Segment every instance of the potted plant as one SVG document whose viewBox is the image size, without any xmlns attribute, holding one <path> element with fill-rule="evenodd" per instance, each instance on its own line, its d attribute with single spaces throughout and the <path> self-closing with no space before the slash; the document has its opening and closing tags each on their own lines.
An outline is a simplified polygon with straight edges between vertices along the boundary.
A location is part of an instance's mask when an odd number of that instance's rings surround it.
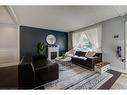
<svg viewBox="0 0 127 95">
<path fill-rule="evenodd" d="M 39 55 L 43 55 L 45 48 L 45 46 L 43 42 L 38 42 L 37 45 L 37 54 Z"/>
<path fill-rule="evenodd" d="M 35 59 L 36 61 L 36 65 L 41 66 L 43 66 L 47 64 L 47 59 L 45 55 L 44 56 L 45 44 L 42 42 L 38 42 L 36 46 L 37 52 L 38 55 L 37 55 Z"/>
<path fill-rule="evenodd" d="M 63 60 L 66 56 L 64 52 L 62 52 L 62 58 Z"/>
</svg>

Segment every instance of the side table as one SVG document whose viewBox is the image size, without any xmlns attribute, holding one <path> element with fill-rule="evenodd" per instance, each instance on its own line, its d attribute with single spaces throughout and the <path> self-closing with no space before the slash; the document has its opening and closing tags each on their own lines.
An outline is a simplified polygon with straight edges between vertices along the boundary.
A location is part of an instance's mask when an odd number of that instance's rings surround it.
<svg viewBox="0 0 127 95">
<path fill-rule="evenodd" d="M 94 67 L 94 71 L 100 73 L 101 74 L 105 72 L 110 69 L 110 63 L 108 62 L 99 62 L 101 63 L 97 63 Z"/>
</svg>

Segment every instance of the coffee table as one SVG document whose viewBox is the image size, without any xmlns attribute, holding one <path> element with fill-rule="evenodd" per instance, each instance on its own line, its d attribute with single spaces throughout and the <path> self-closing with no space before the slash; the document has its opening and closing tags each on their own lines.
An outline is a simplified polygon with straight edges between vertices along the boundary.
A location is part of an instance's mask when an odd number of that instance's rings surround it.
<svg viewBox="0 0 127 95">
<path fill-rule="evenodd" d="M 66 58 L 60 57 L 56 57 L 55 60 L 62 64 L 69 65 L 71 63 L 71 59 L 73 58 L 69 57 L 64 57 Z"/>
<path fill-rule="evenodd" d="M 99 62 L 101 63 L 97 63 L 94 67 L 94 71 L 100 73 L 101 74 L 105 72 L 110 69 L 110 63 L 108 62 Z"/>
</svg>

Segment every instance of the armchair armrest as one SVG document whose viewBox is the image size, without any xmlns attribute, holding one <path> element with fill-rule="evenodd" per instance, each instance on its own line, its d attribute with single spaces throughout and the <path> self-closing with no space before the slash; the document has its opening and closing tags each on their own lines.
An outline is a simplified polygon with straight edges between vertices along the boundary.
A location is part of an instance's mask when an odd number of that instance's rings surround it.
<svg viewBox="0 0 127 95">
<path fill-rule="evenodd" d="M 101 61 L 99 57 L 87 57 L 87 59 L 92 61 L 93 63 L 97 63 L 102 61 L 102 59 Z"/>
<path fill-rule="evenodd" d="M 18 65 L 18 85 L 19 87 L 17 88 L 22 89 L 29 89 L 34 88 L 35 74 L 34 68 L 32 64 L 28 63 L 26 63 Z"/>
<path fill-rule="evenodd" d="M 38 86 L 52 81 L 58 79 L 59 75 L 59 67 L 57 63 L 52 63 L 54 64 L 48 64 L 47 66 L 41 67 L 35 70 L 35 76 L 36 86 Z"/>
</svg>

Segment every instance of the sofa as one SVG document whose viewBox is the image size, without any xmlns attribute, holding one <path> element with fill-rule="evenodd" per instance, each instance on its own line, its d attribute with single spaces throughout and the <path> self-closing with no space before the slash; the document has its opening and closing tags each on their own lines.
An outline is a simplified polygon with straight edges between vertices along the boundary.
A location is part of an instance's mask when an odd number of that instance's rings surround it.
<svg viewBox="0 0 127 95">
<path fill-rule="evenodd" d="M 32 89 L 40 87 L 42 88 L 44 87 L 40 86 L 46 83 L 50 82 L 54 80 L 57 80 L 59 77 L 59 73 L 58 64 L 56 63 L 51 63 L 51 62 L 47 60 L 46 56 L 42 55 L 43 56 L 33 56 L 29 57 L 31 56 L 23 57 L 24 58 L 20 61 L 22 62 L 18 65 L 18 84 L 19 84 L 18 88 L 21 89 Z"/>
<path fill-rule="evenodd" d="M 87 69 L 94 70 L 94 65 L 98 63 L 98 62 L 102 62 L 102 53 L 97 53 L 92 57 L 88 57 L 84 56 L 86 55 L 86 52 L 80 51 L 76 51 L 75 55 L 71 56 L 72 60 L 72 63 L 82 66 L 86 67 Z"/>
</svg>

